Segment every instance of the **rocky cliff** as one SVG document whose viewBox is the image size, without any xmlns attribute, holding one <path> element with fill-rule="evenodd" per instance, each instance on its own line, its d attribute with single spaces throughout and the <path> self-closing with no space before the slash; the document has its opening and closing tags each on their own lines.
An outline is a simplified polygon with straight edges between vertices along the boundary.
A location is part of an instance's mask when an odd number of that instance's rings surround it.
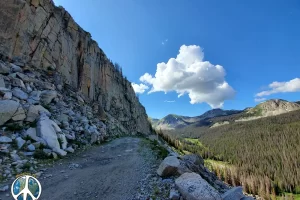
<svg viewBox="0 0 300 200">
<path fill-rule="evenodd" d="M 0 0 L 0 59 L 7 61 L 12 62 L 22 67 L 27 66 L 45 70 L 52 70 L 54 74 L 54 86 L 65 87 L 69 87 L 76 92 L 83 94 L 83 98 L 92 104 L 93 111 L 97 111 L 102 121 L 109 121 L 108 131 L 113 134 L 121 133 L 134 134 L 139 133 L 146 134 L 150 134 L 150 127 L 144 107 L 139 102 L 130 83 L 122 75 L 122 71 L 111 62 L 97 44 L 91 37 L 90 33 L 83 30 L 73 19 L 68 12 L 61 7 L 56 7 L 51 0 Z"/>
</svg>

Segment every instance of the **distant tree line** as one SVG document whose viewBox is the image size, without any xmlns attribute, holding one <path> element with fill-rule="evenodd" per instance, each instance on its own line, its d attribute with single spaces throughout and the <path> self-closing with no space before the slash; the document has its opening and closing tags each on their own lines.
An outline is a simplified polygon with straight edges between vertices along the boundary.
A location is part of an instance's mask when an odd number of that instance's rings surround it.
<svg viewBox="0 0 300 200">
<path fill-rule="evenodd" d="M 227 162 L 233 167 L 217 168 L 213 169 L 219 177 L 228 183 L 234 185 L 242 185 L 247 193 L 258 194 L 268 199 L 276 199 L 276 195 L 284 194 L 286 192 L 290 192 L 296 194 L 300 194 L 300 111 L 295 111 L 278 116 L 263 118 L 246 122 L 237 122 L 212 128 L 204 127 L 190 127 L 186 129 L 179 129 L 175 131 L 163 131 L 159 130 L 158 134 L 171 145 L 180 150 L 183 150 L 199 154 L 204 158 Z M 196 144 L 188 141 L 184 138 L 198 138 L 202 145 Z"/>
</svg>

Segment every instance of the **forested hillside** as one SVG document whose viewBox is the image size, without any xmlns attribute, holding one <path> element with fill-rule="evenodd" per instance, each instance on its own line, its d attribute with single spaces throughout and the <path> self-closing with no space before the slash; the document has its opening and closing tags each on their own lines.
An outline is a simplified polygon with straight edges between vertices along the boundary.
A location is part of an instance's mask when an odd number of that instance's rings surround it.
<svg viewBox="0 0 300 200">
<path fill-rule="evenodd" d="M 221 169 L 217 167 L 214 169 L 219 176 L 232 185 L 243 185 L 247 192 L 258 194 L 269 198 L 282 193 L 287 192 L 300 193 L 300 110 L 280 115 L 244 122 L 238 122 L 213 128 L 209 128 L 204 126 L 196 127 L 174 131 L 169 131 L 159 132 L 164 138 L 179 149 L 201 154 L 204 158 L 227 162 Z M 200 141 L 198 142 L 186 138 L 196 138 Z"/>
</svg>

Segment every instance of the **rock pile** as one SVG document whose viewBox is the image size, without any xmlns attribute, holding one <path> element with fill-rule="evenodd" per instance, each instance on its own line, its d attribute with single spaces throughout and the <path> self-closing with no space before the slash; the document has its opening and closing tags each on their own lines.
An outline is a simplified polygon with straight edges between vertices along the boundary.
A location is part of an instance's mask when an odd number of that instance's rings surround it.
<svg viewBox="0 0 300 200">
<path fill-rule="evenodd" d="M 34 158 L 55 158 L 65 156 L 69 153 L 73 153 L 80 145 L 88 145 L 101 142 L 107 137 L 108 133 L 106 123 L 110 126 L 114 126 L 115 119 L 108 115 L 106 121 L 101 121 L 98 117 L 98 113 L 93 110 L 91 103 L 87 100 L 79 93 L 74 91 L 66 85 L 54 82 L 59 77 L 46 71 L 17 65 L 0 61 L 0 180 L 6 180 L 22 172 L 27 172 L 36 173 L 38 161 Z"/>
<path fill-rule="evenodd" d="M 235 187 L 231 188 L 223 182 L 218 179 L 216 175 L 204 167 L 204 163 L 203 159 L 199 155 L 191 154 L 180 157 L 173 155 L 166 157 L 162 162 L 157 170 L 158 175 L 164 178 L 171 177 L 176 177 L 175 181 L 176 189 L 174 188 L 170 192 L 170 199 L 174 200 L 178 200 L 182 197 L 187 200 L 216 200 L 220 199 L 227 200 L 250 200 L 255 198 L 243 195 L 243 187 Z M 178 195 L 178 190 L 181 195 L 182 196 Z"/>
</svg>

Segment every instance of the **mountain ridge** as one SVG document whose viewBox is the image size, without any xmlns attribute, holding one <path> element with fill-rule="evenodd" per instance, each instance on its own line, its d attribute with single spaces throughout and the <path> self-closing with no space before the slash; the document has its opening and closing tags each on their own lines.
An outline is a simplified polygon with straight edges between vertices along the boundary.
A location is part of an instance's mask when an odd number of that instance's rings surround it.
<svg viewBox="0 0 300 200">
<path fill-rule="evenodd" d="M 262 102 L 258 104 L 254 107 L 248 107 L 242 110 L 225 110 L 218 108 L 209 110 L 198 116 L 193 117 L 176 115 L 177 114 L 170 114 L 166 116 L 161 119 L 156 119 L 152 126 L 157 129 L 162 129 L 169 130 L 178 128 L 182 128 L 190 125 L 194 125 L 203 126 L 201 125 L 209 126 L 213 126 L 210 119 L 216 119 L 228 116 L 232 116 L 237 115 L 234 121 L 245 121 L 258 119 L 264 117 L 273 116 L 282 114 L 296 110 L 300 109 L 300 101 L 296 102 L 290 102 L 286 100 L 280 99 L 269 99 L 268 101 Z M 222 120 L 215 125 L 222 125 L 229 123 L 225 120 Z"/>
</svg>

